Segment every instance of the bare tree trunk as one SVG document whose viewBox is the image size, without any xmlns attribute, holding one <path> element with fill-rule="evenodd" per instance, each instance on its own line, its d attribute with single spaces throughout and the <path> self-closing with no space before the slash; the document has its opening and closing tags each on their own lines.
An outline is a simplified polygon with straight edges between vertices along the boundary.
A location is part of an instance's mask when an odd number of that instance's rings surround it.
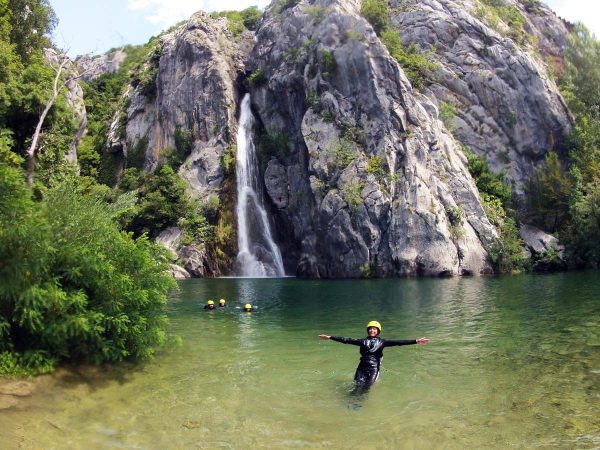
<svg viewBox="0 0 600 450">
<path fill-rule="evenodd" d="M 53 83 L 52 90 L 52 94 L 40 116 L 34 133 L 30 147 L 27 152 L 27 183 L 28 187 L 32 187 L 36 161 L 36 153 L 38 146 L 38 142 L 40 137 L 43 124 L 48 113 L 55 102 L 61 90 L 66 84 L 66 82 L 59 87 L 60 76 L 65 66 L 69 60 L 67 56 L 63 54 L 62 59 L 57 67 L 53 67 L 56 73 Z"/>
<path fill-rule="evenodd" d="M 56 101 L 61 91 L 71 82 L 80 78 L 93 69 L 92 66 L 80 73 L 75 72 L 76 74 L 67 78 L 61 82 L 61 75 L 65 69 L 65 66 L 71 61 L 65 53 L 60 53 L 56 55 L 56 61 L 51 60 L 50 64 L 56 74 L 55 75 L 52 87 L 52 94 L 40 116 L 32 138 L 31 144 L 27 152 L 27 172 L 26 176 L 27 184 L 30 188 L 33 184 L 34 175 L 40 137 L 42 133 L 42 127 L 46 117 L 52 107 Z M 80 127 L 72 145 L 77 145 L 82 136 L 85 131 L 85 127 L 87 123 L 80 124 Z"/>
</svg>

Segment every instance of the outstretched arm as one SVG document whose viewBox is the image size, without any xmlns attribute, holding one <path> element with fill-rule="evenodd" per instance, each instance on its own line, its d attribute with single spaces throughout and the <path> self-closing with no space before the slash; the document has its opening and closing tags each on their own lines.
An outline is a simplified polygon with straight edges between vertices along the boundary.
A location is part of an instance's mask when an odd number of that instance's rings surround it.
<svg viewBox="0 0 600 450">
<path fill-rule="evenodd" d="M 384 345 L 385 347 L 396 346 L 408 345 L 421 344 L 425 344 L 429 342 L 429 339 L 422 337 L 424 338 L 405 340 L 386 340 L 384 341 Z"/>
<path fill-rule="evenodd" d="M 319 338 L 326 340 L 332 340 L 346 344 L 357 345 L 361 345 L 362 341 L 361 339 L 357 339 L 342 337 L 333 336 L 324 334 L 319 334 Z"/>
</svg>

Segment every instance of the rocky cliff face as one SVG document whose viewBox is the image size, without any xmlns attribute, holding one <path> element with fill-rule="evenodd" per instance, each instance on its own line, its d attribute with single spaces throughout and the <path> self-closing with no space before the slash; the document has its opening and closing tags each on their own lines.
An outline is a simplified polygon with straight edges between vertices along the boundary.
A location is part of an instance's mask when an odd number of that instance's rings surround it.
<svg viewBox="0 0 600 450">
<path fill-rule="evenodd" d="M 435 103 L 447 102 L 456 108 L 457 114 L 454 133 L 458 140 L 476 153 L 485 157 L 494 171 L 505 171 L 515 182 L 514 187 L 521 193 L 522 186 L 548 151 L 561 151 L 565 135 L 570 130 L 571 121 L 567 108 L 548 72 L 546 57 L 556 63 L 556 69 L 560 68 L 557 58 L 564 48 L 567 31 L 563 22 L 543 4 L 535 2 L 506 1 L 506 5 L 514 7 L 525 20 L 522 26 L 494 20 L 494 9 L 476 1 L 405 0 L 392 2 L 394 8 L 393 24 L 406 44 L 415 44 L 423 51 L 431 51 L 439 67 L 425 93 Z"/>
<path fill-rule="evenodd" d="M 431 52 L 437 68 L 423 91 L 414 90 L 401 67 L 362 16 L 359 0 L 307 0 L 299 2 L 275 2 L 269 7 L 255 36 L 233 39 L 224 20 L 197 13 L 186 25 L 160 39 L 160 51 L 154 61 L 157 76 L 152 90 L 138 86 L 132 92 L 125 120 L 116 118 L 111 139 L 113 149 L 131 159 L 134 152 L 143 151 L 145 168 L 150 171 L 161 161 L 164 149 L 174 146 L 175 129 L 192 130 L 193 147 L 180 171 L 197 195 L 220 194 L 228 178 L 219 160 L 234 140 L 237 106 L 245 89 L 250 91 L 258 124 L 256 132 L 267 197 L 288 273 L 311 277 L 347 277 L 478 274 L 491 272 L 486 249 L 498 236 L 483 209 L 462 150 L 464 145 L 485 156 L 494 168 L 508 170 L 518 189 L 548 150 L 557 149 L 570 126 L 569 114 L 541 59 L 523 45 L 493 29 L 473 12 L 478 5 L 469 0 L 429 0 L 392 2 L 392 25 L 405 42 Z M 559 56 L 563 24 L 544 7 L 530 11 L 518 4 L 531 34 L 548 27 L 554 31 L 539 36 L 542 50 Z M 450 131 L 440 119 L 440 103 L 454 104 L 457 114 Z M 245 87 L 240 81 L 243 74 L 250 75 Z M 124 120 L 124 134 L 116 131 Z"/>
</svg>

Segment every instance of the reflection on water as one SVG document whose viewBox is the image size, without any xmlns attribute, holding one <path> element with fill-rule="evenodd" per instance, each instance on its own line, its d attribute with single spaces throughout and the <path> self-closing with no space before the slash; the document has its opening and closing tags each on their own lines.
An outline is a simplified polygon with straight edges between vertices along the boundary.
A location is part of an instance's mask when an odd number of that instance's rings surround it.
<svg viewBox="0 0 600 450">
<path fill-rule="evenodd" d="M 0 448 L 283 448 L 296 447 L 367 448 L 596 448 L 600 446 L 600 327 L 599 276 L 594 272 L 537 276 L 459 279 L 331 281 L 225 279 L 185 281 L 170 302 L 171 331 L 184 339 L 181 347 L 167 350 L 149 363 L 64 371 L 38 380 L 35 394 L 0 412 Z M 368 320 L 382 321 L 384 338 L 430 337 L 429 345 L 386 348 L 380 381 L 360 400 L 350 396 L 353 375 L 359 356 L 357 347 L 317 339 L 319 332 L 361 338 Z M 202 311 L 207 298 L 227 298 L 227 310 Z M 247 302 L 259 307 L 256 313 L 246 314 L 237 309 Z"/>
</svg>

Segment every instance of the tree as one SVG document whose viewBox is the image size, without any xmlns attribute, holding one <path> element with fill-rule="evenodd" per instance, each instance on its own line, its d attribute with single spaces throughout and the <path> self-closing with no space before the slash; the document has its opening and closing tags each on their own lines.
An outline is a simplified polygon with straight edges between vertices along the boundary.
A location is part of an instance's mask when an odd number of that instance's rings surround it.
<svg viewBox="0 0 600 450">
<path fill-rule="evenodd" d="M 567 80 L 563 87 L 570 107 L 576 115 L 584 112 L 593 115 L 596 119 L 600 118 L 600 41 L 596 40 L 593 34 L 579 22 L 575 27 L 574 33 L 570 36 L 566 54 L 567 68 Z"/>
<path fill-rule="evenodd" d="M 170 262 L 163 251 L 144 236 L 134 240 L 129 233 L 121 232 L 112 219 L 116 211 L 99 198 L 83 192 L 79 177 L 68 177 L 51 185 L 41 203 L 34 203 L 24 181 L 22 171 L 0 163 L 0 374 L 20 372 L 37 372 L 50 370 L 57 360 L 100 362 L 149 357 L 165 341 L 166 314 L 165 309 L 167 292 L 175 285 L 167 271 Z"/>
<path fill-rule="evenodd" d="M 61 94 L 71 83 L 80 78 L 86 73 L 92 69 L 91 67 L 80 73 L 77 70 L 69 57 L 64 53 L 57 52 L 49 49 L 47 53 L 49 63 L 55 74 L 52 84 L 52 91 L 50 97 L 40 115 L 28 150 L 26 154 L 27 160 L 27 183 L 30 188 L 33 184 L 33 179 L 36 161 L 36 155 L 41 150 L 38 145 L 43 125 L 47 115 Z M 63 77 L 64 73 L 68 76 Z"/>
<path fill-rule="evenodd" d="M 3 0 L 3 3 L 8 4 L 8 9 L 7 14 L 11 25 L 10 36 L 10 40 L 15 46 L 16 52 L 25 63 L 29 62 L 30 57 L 40 49 L 52 46 L 48 36 L 59 22 L 54 11 L 47 0 Z"/>
<path fill-rule="evenodd" d="M 547 154 L 546 159 L 546 167 L 539 168 L 532 177 L 526 187 L 529 219 L 537 225 L 546 230 L 553 232 L 559 231 L 566 223 L 569 219 L 569 201 L 573 186 L 570 177 L 563 169 L 556 153 L 552 152 Z"/>
</svg>

